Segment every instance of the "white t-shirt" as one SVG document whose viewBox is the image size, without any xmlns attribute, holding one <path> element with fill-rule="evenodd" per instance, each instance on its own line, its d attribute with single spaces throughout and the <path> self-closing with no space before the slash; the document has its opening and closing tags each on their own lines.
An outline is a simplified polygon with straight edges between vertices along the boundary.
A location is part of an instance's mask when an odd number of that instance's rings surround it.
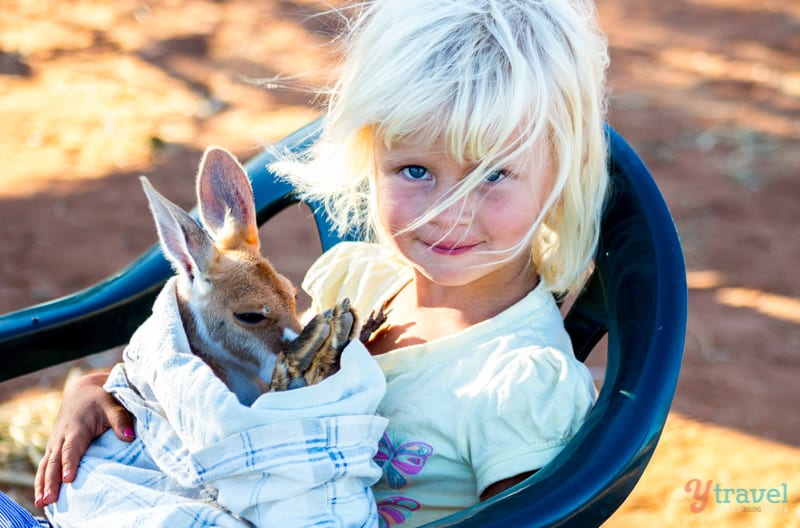
<svg viewBox="0 0 800 528">
<path fill-rule="evenodd" d="M 418 526 L 476 504 L 481 493 L 492 483 L 543 467 L 566 445 L 586 418 L 597 395 L 587 367 L 575 359 L 559 310 L 550 294 L 543 289 L 540 285 L 511 307 L 496 316 L 454 334 L 419 345 L 407 346 L 375 357 L 387 379 L 387 393 L 377 412 L 391 420 L 375 458 L 385 471 L 373 490 L 384 525 Z M 321 311 L 348 297 L 362 318 L 381 306 L 412 278 L 412 269 L 385 247 L 363 243 L 340 243 L 322 256 L 309 270 L 302 287 L 313 297 L 313 311 Z"/>
</svg>

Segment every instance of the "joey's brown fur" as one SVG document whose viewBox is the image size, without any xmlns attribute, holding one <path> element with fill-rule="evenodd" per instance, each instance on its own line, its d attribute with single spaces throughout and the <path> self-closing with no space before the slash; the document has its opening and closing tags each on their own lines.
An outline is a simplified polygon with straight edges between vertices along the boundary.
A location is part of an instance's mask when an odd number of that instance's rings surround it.
<svg viewBox="0 0 800 528">
<path fill-rule="evenodd" d="M 182 322 L 193 352 L 204 360 L 244 405 L 250 405 L 261 393 L 313 384 L 338 371 L 341 351 L 356 334 L 356 315 L 347 300 L 313 319 L 302 331 L 296 313 L 295 288 L 288 279 L 278 273 L 261 254 L 253 195 L 245 170 L 231 154 L 221 148 L 209 147 L 203 156 L 197 178 L 200 224 L 180 208 L 159 194 L 143 176 L 142 180 L 156 224 L 163 251 L 178 273 L 176 291 Z"/>
</svg>

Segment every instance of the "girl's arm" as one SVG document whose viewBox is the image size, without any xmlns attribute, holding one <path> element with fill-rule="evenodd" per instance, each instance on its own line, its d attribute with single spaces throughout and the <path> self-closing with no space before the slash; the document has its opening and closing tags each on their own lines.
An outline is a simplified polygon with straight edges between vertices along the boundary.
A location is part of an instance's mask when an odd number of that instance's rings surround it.
<svg viewBox="0 0 800 528">
<path fill-rule="evenodd" d="M 494 483 L 488 486 L 480 496 L 480 501 L 484 501 L 504 491 L 528 478 L 536 472 L 534 470 L 529 472 L 523 473 Z"/>
<path fill-rule="evenodd" d="M 111 427 L 121 441 L 131 442 L 134 438 L 133 422 L 130 415 L 117 400 L 102 388 L 108 376 L 108 372 L 98 372 L 83 376 L 65 388 L 61 407 L 43 457 L 38 466 L 35 481 L 35 505 L 40 508 L 56 501 L 62 482 L 73 482 L 80 460 L 93 440 L 101 435 Z"/>
</svg>

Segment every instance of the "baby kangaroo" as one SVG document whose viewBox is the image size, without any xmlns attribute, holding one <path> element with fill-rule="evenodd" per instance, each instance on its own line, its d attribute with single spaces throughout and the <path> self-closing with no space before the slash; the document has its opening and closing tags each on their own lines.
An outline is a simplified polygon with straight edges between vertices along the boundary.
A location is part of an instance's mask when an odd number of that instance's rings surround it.
<svg viewBox="0 0 800 528">
<path fill-rule="evenodd" d="M 342 350 L 356 333 L 356 317 L 347 300 L 328 311 L 315 317 L 302 331 L 296 313 L 295 288 L 289 280 L 278 273 L 261 254 L 253 195 L 245 170 L 231 154 L 222 148 L 209 147 L 203 156 L 197 178 L 200 225 L 184 211 L 157 192 L 145 177 L 141 178 L 155 221 L 163 252 L 178 273 L 177 296 L 182 322 L 193 352 L 205 361 L 243 404 L 249 405 L 264 392 L 289 389 L 318 382 L 337 371 Z"/>
</svg>

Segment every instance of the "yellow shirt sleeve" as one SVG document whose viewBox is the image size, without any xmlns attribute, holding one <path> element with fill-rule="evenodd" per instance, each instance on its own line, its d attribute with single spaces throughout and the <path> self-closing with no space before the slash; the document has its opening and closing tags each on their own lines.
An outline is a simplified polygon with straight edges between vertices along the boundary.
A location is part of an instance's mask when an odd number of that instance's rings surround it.
<svg viewBox="0 0 800 528">
<path fill-rule="evenodd" d="M 491 484 L 527 471 L 539 469 L 555 457 L 574 435 L 585 420 L 595 401 L 596 391 L 587 369 L 569 354 L 553 348 L 533 346 L 493 355 L 503 357 L 502 365 L 495 371 L 491 381 L 475 399 L 466 433 L 469 443 L 470 456 L 480 494 Z"/>
<path fill-rule="evenodd" d="M 367 315 L 373 310 L 380 308 L 383 302 L 411 278 L 411 268 L 405 264 L 390 250 L 377 244 L 358 242 L 341 242 L 323 254 L 309 269 L 301 286 L 312 297 L 311 312 L 318 313 L 332 307 L 345 298 L 349 298 L 357 313 Z"/>
</svg>

